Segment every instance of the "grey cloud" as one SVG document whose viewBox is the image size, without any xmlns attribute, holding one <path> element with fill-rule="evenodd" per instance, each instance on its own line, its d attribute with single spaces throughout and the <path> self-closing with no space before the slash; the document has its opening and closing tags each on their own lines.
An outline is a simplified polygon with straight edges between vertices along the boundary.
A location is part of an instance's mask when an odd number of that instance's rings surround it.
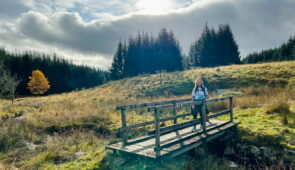
<svg viewBox="0 0 295 170">
<path fill-rule="evenodd" d="M 87 52 L 95 52 L 103 54 L 108 54 L 112 52 L 114 47 L 114 43 L 119 39 L 119 35 L 114 34 L 115 30 L 116 29 L 109 24 L 104 24 L 104 25 L 96 23 L 88 24 L 84 23 L 81 18 L 77 13 L 60 13 L 56 14 L 50 18 L 38 13 L 34 12 L 30 12 L 22 16 L 20 20 L 18 29 L 21 34 L 27 38 L 29 38 L 46 43 L 52 45 L 73 49 L 78 51 Z"/>
<path fill-rule="evenodd" d="M 30 8 L 23 4 L 18 0 L 1 0 L 0 10 L 0 14 L 5 15 L 9 17 L 13 17 L 20 16 L 18 15 L 29 10 Z"/>
</svg>

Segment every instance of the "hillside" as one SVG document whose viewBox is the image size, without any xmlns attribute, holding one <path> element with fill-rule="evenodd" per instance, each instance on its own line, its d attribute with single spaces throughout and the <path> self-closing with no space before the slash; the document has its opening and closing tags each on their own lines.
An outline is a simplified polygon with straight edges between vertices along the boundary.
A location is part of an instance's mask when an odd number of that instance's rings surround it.
<svg viewBox="0 0 295 170">
<path fill-rule="evenodd" d="M 118 129 L 120 125 L 120 113 L 114 110 L 116 105 L 121 105 L 190 97 L 193 81 L 198 77 L 204 77 L 213 98 L 217 95 L 213 93 L 216 88 L 223 88 L 241 91 L 235 98 L 235 119 L 242 122 L 238 129 L 241 138 L 242 144 L 259 147 L 264 146 L 270 147 L 282 165 L 294 166 L 295 138 L 295 62 L 282 62 L 247 65 L 238 65 L 210 68 L 195 69 L 179 72 L 146 75 L 109 82 L 95 88 L 63 94 L 40 97 L 18 98 L 12 106 L 10 101 L 0 100 L 0 114 L 2 118 L 0 125 L 0 167 L 15 167 L 23 169 L 36 169 L 40 167 L 44 169 L 71 168 L 121 168 L 150 168 L 154 166 L 165 168 L 188 168 L 197 166 L 205 168 L 224 165 L 227 160 L 211 155 L 204 157 L 200 157 L 204 151 L 199 151 L 197 156 L 202 160 L 203 164 L 189 157 L 183 156 L 177 159 L 181 161 L 171 160 L 167 162 L 153 163 L 148 163 L 144 160 L 136 160 L 129 163 L 123 157 L 120 165 L 112 162 L 118 162 L 118 158 L 114 158 L 105 148 L 110 142 L 118 141 Z M 130 112 L 127 118 L 129 124 L 149 119 L 151 116 Z M 274 161 L 267 166 L 274 166 Z M 207 163 L 211 161 L 215 159 L 214 163 Z"/>
</svg>

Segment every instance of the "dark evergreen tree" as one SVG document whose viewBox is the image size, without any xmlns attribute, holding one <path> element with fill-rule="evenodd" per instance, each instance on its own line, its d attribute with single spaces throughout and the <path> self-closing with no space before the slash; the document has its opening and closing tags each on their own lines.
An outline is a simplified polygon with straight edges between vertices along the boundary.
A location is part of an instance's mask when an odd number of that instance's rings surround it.
<svg viewBox="0 0 295 170">
<path fill-rule="evenodd" d="M 170 71 L 183 70 L 183 65 L 182 61 L 183 59 L 178 41 L 175 38 L 173 32 L 169 32 L 164 28 L 163 28 L 158 35 L 155 46 L 156 46 L 156 61 L 155 59 L 156 65 L 156 70 L 163 70 Z"/>
<path fill-rule="evenodd" d="M 124 74 L 123 72 L 124 77 L 135 76 L 136 74 L 137 76 L 136 71 L 138 67 L 138 66 L 136 62 L 137 58 L 136 57 L 136 45 L 134 39 L 130 38 L 128 44 L 126 55 L 124 59 L 124 67 L 123 65 Z"/>
<path fill-rule="evenodd" d="M 122 43 L 120 39 L 117 49 L 117 50 L 113 59 L 113 61 L 110 69 L 110 73 L 111 79 L 115 80 L 118 79 L 122 78 L 123 76 L 123 66 L 124 62 L 125 48 L 124 50 L 125 46 Z"/>
<path fill-rule="evenodd" d="M 217 50 L 218 59 L 217 61 L 217 65 L 237 64 L 241 63 L 240 62 L 240 55 L 239 51 L 238 46 L 235 40 L 231 29 L 228 23 L 224 25 L 220 25 L 219 28 L 217 35 L 217 41 L 218 43 L 216 48 Z"/>
<path fill-rule="evenodd" d="M 237 64 L 241 62 L 240 61 L 238 46 L 234 39 L 232 32 L 228 24 L 224 25 L 220 25 L 218 31 L 213 28 L 210 29 L 207 23 L 206 23 L 204 28 L 199 39 L 194 42 L 191 46 L 189 56 L 189 61 L 191 62 L 191 66 L 213 67 L 214 66 L 233 64 Z"/>
<path fill-rule="evenodd" d="M 199 66 L 200 64 L 198 60 L 197 53 L 197 49 L 196 51 L 197 47 L 195 46 L 199 45 L 195 42 L 193 43 L 192 43 L 189 50 L 189 54 L 187 58 L 187 67 L 190 68 L 195 66 Z"/>
</svg>

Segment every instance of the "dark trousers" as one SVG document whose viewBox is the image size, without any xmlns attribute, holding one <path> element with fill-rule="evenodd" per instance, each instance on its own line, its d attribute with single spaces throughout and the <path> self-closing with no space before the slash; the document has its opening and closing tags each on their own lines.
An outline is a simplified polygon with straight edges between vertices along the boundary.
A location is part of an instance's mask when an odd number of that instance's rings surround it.
<svg viewBox="0 0 295 170">
<path fill-rule="evenodd" d="M 192 109 L 192 111 L 193 119 L 197 119 L 197 115 L 199 114 L 200 115 L 200 119 L 201 123 L 200 123 L 201 125 L 203 121 L 202 110 L 202 104 L 197 104 L 199 105 L 194 105 L 194 109 Z M 207 107 L 207 105 L 205 105 L 206 117 L 208 115 L 209 111 Z M 196 124 L 193 125 L 196 126 Z"/>
</svg>

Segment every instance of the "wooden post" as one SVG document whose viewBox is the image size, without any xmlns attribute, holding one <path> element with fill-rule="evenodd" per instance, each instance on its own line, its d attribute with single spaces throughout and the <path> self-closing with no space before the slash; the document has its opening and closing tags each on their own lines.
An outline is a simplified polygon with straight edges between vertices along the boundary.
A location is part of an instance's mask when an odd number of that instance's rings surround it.
<svg viewBox="0 0 295 170">
<path fill-rule="evenodd" d="M 123 142 L 123 146 L 126 146 L 127 142 L 127 137 L 126 122 L 126 109 L 124 108 L 121 109 L 121 114 L 122 128 L 122 134 Z"/>
<path fill-rule="evenodd" d="M 230 101 L 230 121 L 233 122 L 233 98 L 231 95 L 229 99 Z"/>
<path fill-rule="evenodd" d="M 203 132 L 206 132 L 206 123 L 207 119 L 206 112 L 206 103 L 205 99 L 202 103 L 202 115 L 203 121 L 201 123 L 203 127 Z"/>
<path fill-rule="evenodd" d="M 160 123 L 159 112 L 158 108 L 156 108 L 154 109 L 155 125 L 155 147 L 154 149 L 156 153 L 156 157 L 159 157 L 160 155 Z"/>
<path fill-rule="evenodd" d="M 176 104 L 174 104 L 175 107 L 173 109 L 173 116 L 176 116 L 176 111 L 177 113 L 176 108 Z M 174 119 L 174 124 L 177 124 L 177 118 Z"/>
</svg>

